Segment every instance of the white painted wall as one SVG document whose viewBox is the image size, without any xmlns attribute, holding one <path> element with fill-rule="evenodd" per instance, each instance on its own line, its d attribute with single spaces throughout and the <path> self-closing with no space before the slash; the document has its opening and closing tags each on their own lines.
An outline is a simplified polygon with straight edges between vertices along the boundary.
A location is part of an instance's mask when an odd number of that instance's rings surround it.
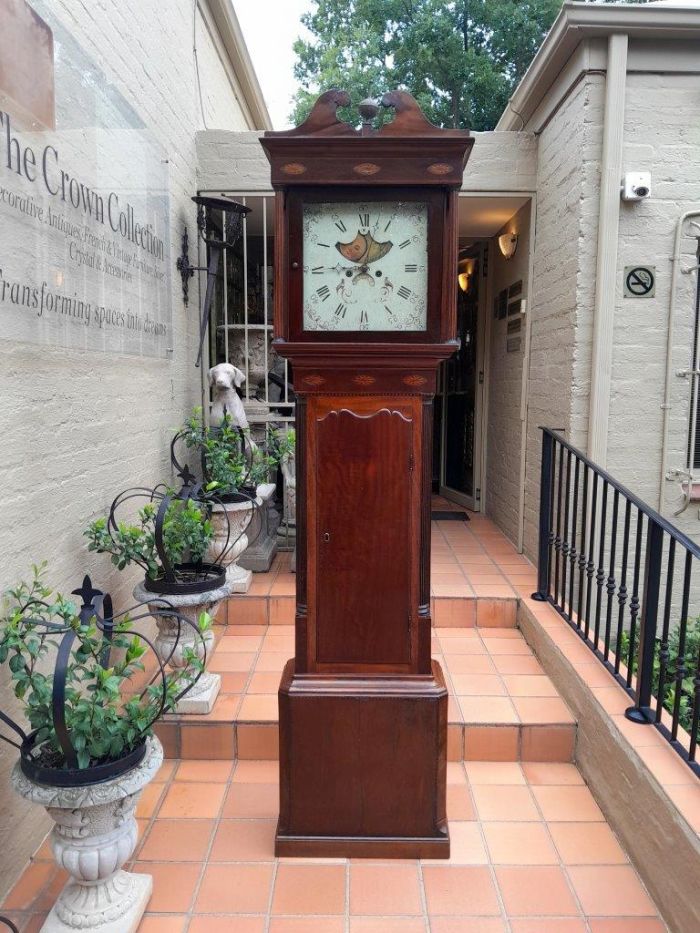
<svg viewBox="0 0 700 933">
<path fill-rule="evenodd" d="M 540 472 L 541 425 L 563 429 L 576 444 L 584 446 L 587 421 L 597 217 L 602 89 L 601 76 L 591 76 L 579 83 L 550 119 L 539 136 L 536 231 L 534 237 L 534 265 L 530 307 L 531 321 L 525 487 L 524 544 L 527 555 L 536 555 Z"/>
<path fill-rule="evenodd" d="M 493 307 L 487 307 L 486 312 L 490 317 L 490 339 L 488 347 L 489 401 L 486 416 L 487 446 L 486 473 L 486 512 L 513 541 L 517 541 L 519 530 L 519 510 L 521 474 L 521 439 L 524 425 L 521 419 L 521 405 L 523 382 L 523 370 L 526 360 L 526 316 L 519 316 L 521 330 L 515 337 L 520 337 L 520 350 L 507 352 L 508 324 L 514 317 L 499 320 L 493 318 Z M 522 280 L 522 294 L 511 300 L 530 299 L 529 265 L 530 261 L 530 204 L 526 203 L 498 233 L 491 243 L 489 271 L 491 276 L 491 295 L 495 300 L 502 289 L 507 288 L 518 280 Z M 516 252 L 511 260 L 506 260 L 497 246 L 498 235 L 515 232 L 519 238 Z"/>
<path fill-rule="evenodd" d="M 199 167 L 199 185 L 202 190 L 249 192 L 271 189 L 269 164 L 259 144 L 260 132 L 232 133 L 211 128 L 197 133 L 197 151 Z M 536 186 L 537 142 L 532 133 L 474 133 L 475 142 L 464 176 L 463 190 L 471 192 L 532 192 Z"/>
<path fill-rule="evenodd" d="M 667 329 L 673 247 L 677 220 L 682 212 L 700 206 L 700 100 L 697 75 L 630 74 L 627 81 L 624 168 L 647 170 L 652 172 L 652 196 L 648 201 L 621 205 L 618 267 L 608 463 L 610 471 L 656 509 L 658 501 Z M 680 275 L 674 311 L 674 346 L 668 467 L 685 468 L 690 394 L 690 380 L 675 377 L 675 371 L 691 368 L 697 275 Z M 622 297 L 623 267 L 639 263 L 655 265 L 657 274 L 656 296 L 648 299 Z M 700 541 L 700 523 L 697 504 L 672 521 L 687 533 Z M 670 517 L 682 501 L 678 484 L 665 484 L 664 513 Z M 696 266 L 697 236 L 688 235 L 682 242 L 682 267 Z"/>
<path fill-rule="evenodd" d="M 96 583 L 112 591 L 119 607 L 127 602 L 139 572 L 115 573 L 107 557 L 88 555 L 81 535 L 89 521 L 105 511 L 116 492 L 134 484 L 150 485 L 169 477 L 168 443 L 174 430 L 199 396 L 199 374 L 194 368 L 197 281 L 190 284 L 195 300 L 186 312 L 174 264 L 184 226 L 189 225 L 190 243 L 195 242 L 194 211 L 190 199 L 197 186 L 195 132 L 201 122 L 192 49 L 192 0 L 171 0 L 166 11 L 156 2 L 96 0 L 88 5 L 80 0 L 48 0 L 48 5 L 89 55 L 99 62 L 108 80 L 137 112 L 168 157 L 173 281 L 174 350 L 171 361 L 93 353 L 89 354 L 0 341 L 0 433 L 3 439 L 3 500 L 0 518 L 0 589 L 27 575 L 32 562 L 49 560 L 49 582 L 65 592 L 77 585 L 88 570 Z M 10 747 L 0 746 L 0 896 L 9 888 L 48 827 L 44 814 L 9 794 L 9 771 L 16 757 Z M 198 35 L 206 120 L 233 130 L 246 125 L 210 33 L 200 24 Z M 2 683 L 0 707 L 11 708 L 9 689 Z"/>
</svg>

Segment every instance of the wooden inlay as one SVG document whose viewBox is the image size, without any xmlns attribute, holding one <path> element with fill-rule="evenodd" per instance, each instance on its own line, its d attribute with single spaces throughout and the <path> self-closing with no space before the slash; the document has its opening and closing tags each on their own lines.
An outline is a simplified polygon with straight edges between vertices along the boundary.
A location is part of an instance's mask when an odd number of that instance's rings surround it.
<svg viewBox="0 0 700 933">
<path fill-rule="evenodd" d="M 376 381 L 376 377 L 368 374 L 359 374 L 354 376 L 352 381 L 357 385 L 366 386 L 373 385 Z"/>
<path fill-rule="evenodd" d="M 307 171 L 306 166 L 300 163 L 296 162 L 283 164 L 281 168 L 285 174 L 295 176 L 303 174 Z"/>
<path fill-rule="evenodd" d="M 404 377 L 402 381 L 407 385 L 412 386 L 421 386 L 426 384 L 427 380 L 425 376 L 414 374 L 416 375 L 409 375 Z"/>
<path fill-rule="evenodd" d="M 381 170 L 380 166 L 371 162 L 365 162 L 354 166 L 352 171 L 364 176 L 373 176 Z"/>
<path fill-rule="evenodd" d="M 447 163 L 434 163 L 428 166 L 428 172 L 434 175 L 441 176 L 449 174 L 454 171 L 454 166 Z"/>
<path fill-rule="evenodd" d="M 325 377 L 318 375 L 308 375 L 303 378 L 302 382 L 307 385 L 314 386 L 318 386 L 323 385 L 326 381 Z"/>
</svg>

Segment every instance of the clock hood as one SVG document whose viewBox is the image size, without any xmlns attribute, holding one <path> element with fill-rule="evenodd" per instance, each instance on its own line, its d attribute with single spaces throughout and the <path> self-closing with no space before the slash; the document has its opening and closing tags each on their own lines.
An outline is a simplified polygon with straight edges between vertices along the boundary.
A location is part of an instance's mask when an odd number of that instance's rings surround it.
<svg viewBox="0 0 700 933">
<path fill-rule="evenodd" d="M 343 90 L 332 90 L 320 95 L 306 121 L 291 130 L 266 132 L 260 141 L 271 165 L 272 183 L 275 188 L 303 185 L 353 184 L 374 185 L 400 184 L 438 186 L 455 189 L 461 187 L 464 171 L 474 140 L 468 130 L 438 128 L 429 122 L 415 100 L 408 92 L 398 90 L 384 94 L 380 105 L 395 110 L 394 119 L 377 130 L 367 121 L 358 129 L 338 118 L 337 109 L 350 103 L 350 96 Z"/>
</svg>

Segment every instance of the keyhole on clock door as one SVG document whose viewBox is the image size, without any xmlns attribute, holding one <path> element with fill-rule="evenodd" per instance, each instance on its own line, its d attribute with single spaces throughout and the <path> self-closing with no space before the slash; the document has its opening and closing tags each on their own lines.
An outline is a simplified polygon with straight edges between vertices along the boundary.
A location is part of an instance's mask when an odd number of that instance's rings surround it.
<svg viewBox="0 0 700 933">
<path fill-rule="evenodd" d="M 331 536 L 329 532 L 324 532 L 323 537 L 323 541 L 327 543 L 328 542 L 330 541 Z"/>
</svg>

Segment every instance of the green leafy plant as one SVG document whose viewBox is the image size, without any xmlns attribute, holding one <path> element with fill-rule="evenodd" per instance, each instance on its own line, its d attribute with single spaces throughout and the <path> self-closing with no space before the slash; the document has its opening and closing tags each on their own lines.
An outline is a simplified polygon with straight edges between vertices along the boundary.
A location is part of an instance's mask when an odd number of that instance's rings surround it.
<svg viewBox="0 0 700 933">
<path fill-rule="evenodd" d="M 281 434 L 268 427 L 264 446 L 258 446 L 253 449 L 249 471 L 249 484 L 255 488 L 261 483 L 268 481 L 271 474 L 284 459 L 294 452 L 295 446 L 295 433 L 293 429 Z"/>
<path fill-rule="evenodd" d="M 106 641 L 94 615 L 85 623 L 75 603 L 52 591 L 43 581 L 45 564 L 33 567 L 32 581 L 22 583 L 7 591 L 0 624 L 0 664 L 7 664 L 14 692 L 32 729 L 37 731 L 34 743 L 44 767 L 66 768 L 65 756 L 57 737 L 53 720 L 52 697 L 54 671 L 49 657 L 57 651 L 65 630 L 73 632 L 75 637 L 66 670 L 64 710 L 67 728 L 81 769 L 117 759 L 134 749 L 152 730 L 153 722 L 163 713 L 173 709 L 181 693 L 203 669 L 203 664 L 194 649 L 183 645 L 184 666 L 151 684 L 145 674 L 144 656 L 148 649 L 138 634 L 133 632 L 130 617 L 122 616 L 114 625 L 109 662 L 105 668 L 102 663 Z M 203 612 L 198 621 L 198 631 L 203 635 L 211 626 L 211 618 Z"/>
<path fill-rule="evenodd" d="M 266 482 L 284 457 L 293 452 L 295 443 L 293 430 L 280 437 L 276 432 L 268 428 L 264 444 L 253 444 L 247 431 L 241 432 L 235 427 L 229 414 L 225 414 L 221 424 L 218 428 L 212 428 L 204 424 L 201 408 L 196 408 L 181 432 L 187 448 L 202 451 L 205 475 L 209 489 L 213 489 L 216 495 L 231 494 L 249 488 L 256 489 L 260 483 Z"/>
<path fill-rule="evenodd" d="M 686 673 L 682 681 L 679 705 L 679 722 L 682 728 L 688 732 L 692 729 L 694 686 L 694 676 L 697 669 L 700 650 L 700 617 L 687 623 L 684 656 L 684 666 Z M 675 708 L 677 687 L 675 678 L 678 667 L 680 652 L 680 627 L 676 626 L 669 634 L 667 667 L 665 672 L 663 706 L 672 715 Z M 658 696 L 660 679 L 660 656 L 661 644 L 658 638 L 655 643 L 652 688 L 652 696 Z M 623 660 L 629 658 L 630 648 L 630 635 L 628 631 L 623 631 L 621 639 L 621 656 Z M 636 674 L 638 667 L 639 629 L 636 630 L 632 652 L 632 671 Z"/>
<path fill-rule="evenodd" d="M 135 562 L 144 568 L 148 577 L 155 580 L 164 575 L 156 548 L 155 523 L 158 507 L 149 503 L 138 511 L 138 522 L 134 524 L 119 523 L 116 529 L 110 529 L 107 519 L 103 517 L 93 521 L 85 532 L 89 542 L 88 550 L 111 554 L 112 563 L 120 570 Z M 163 524 L 163 543 L 168 562 L 174 567 L 188 560 L 196 564 L 203 559 L 213 538 L 214 531 L 206 506 L 193 499 L 173 499 L 167 509 Z"/>
<path fill-rule="evenodd" d="M 184 426 L 182 436 L 188 448 L 202 451 L 206 479 L 216 494 L 231 494 L 238 491 L 247 483 L 248 467 L 239 430 L 234 426 L 230 415 L 226 413 L 219 428 L 215 430 L 204 424 L 201 408 L 196 408 Z"/>
<path fill-rule="evenodd" d="M 270 431 L 269 436 L 269 442 L 270 450 L 277 462 L 281 462 L 294 454 L 296 443 L 296 434 L 293 428 L 283 433 L 279 432 Z"/>
</svg>

